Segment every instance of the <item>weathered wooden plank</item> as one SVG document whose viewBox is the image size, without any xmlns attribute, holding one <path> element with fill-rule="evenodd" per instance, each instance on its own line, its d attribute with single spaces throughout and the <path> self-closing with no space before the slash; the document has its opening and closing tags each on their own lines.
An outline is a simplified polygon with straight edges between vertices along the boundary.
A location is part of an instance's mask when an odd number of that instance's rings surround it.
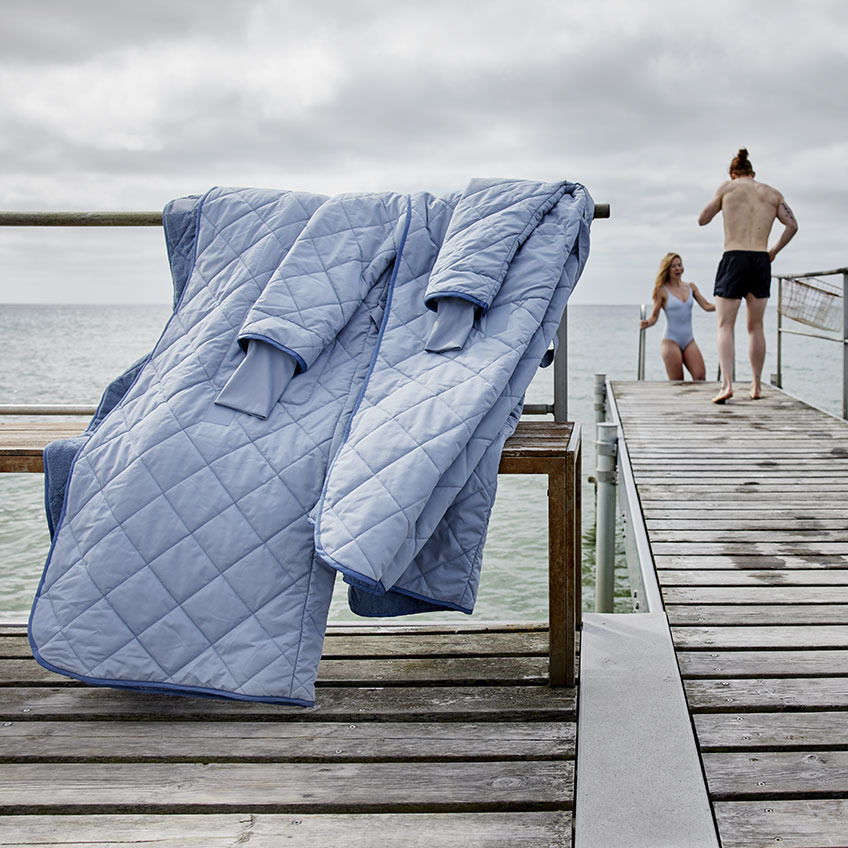
<svg viewBox="0 0 848 848">
<path fill-rule="evenodd" d="M 683 682 L 691 712 L 714 711 L 812 709 L 848 709 L 848 677 L 805 677 L 801 678 L 713 679 L 688 679 Z"/>
<path fill-rule="evenodd" d="M 230 763 L 34 764 L 6 763 L 0 771 L 0 811 L 10 814 L 41 812 L 71 813 L 120 812 L 196 812 L 200 811 L 231 812 L 247 809 L 258 812 L 353 812 L 360 809 L 372 812 L 486 811 L 563 809 L 572 807 L 574 761 L 493 762 L 357 763 L 259 763 L 237 764 Z"/>
<path fill-rule="evenodd" d="M 0 417 L 0 471 L 40 472 L 43 449 L 47 443 L 77 435 L 85 430 L 90 416 L 52 415 L 39 416 L 20 416 L 16 415 Z M 532 421 L 521 421 L 512 436 L 506 441 L 501 456 L 507 460 L 538 456 L 558 456 L 563 453 L 574 428 L 574 422 Z"/>
<path fill-rule="evenodd" d="M 12 658 L 31 658 L 32 652 L 28 640 L 17 636 L 6 636 L 0 635 L 0 660 Z M 0 677 L 2 677 L 2 671 L 0 671 Z"/>
<path fill-rule="evenodd" d="M 758 544 L 762 542 L 774 543 L 780 542 L 803 546 L 822 542 L 827 543 L 848 543 L 848 530 L 828 529 L 813 526 L 783 530 L 764 528 L 757 529 L 741 527 L 728 526 L 723 528 L 676 530 L 653 529 L 650 533 L 651 543 L 673 542 L 700 543 L 739 544 L 747 542 Z"/>
<path fill-rule="evenodd" d="M 320 687 L 328 685 L 367 686 L 378 684 L 385 686 L 436 685 L 454 684 L 459 685 L 503 685 L 532 684 L 543 685 L 547 683 L 548 661 L 543 657 L 511 657 L 489 658 L 446 657 L 432 658 L 424 657 L 408 658 L 401 657 L 396 659 L 360 659 L 356 660 L 334 659 L 322 660 L 316 685 Z M 24 685 L 80 685 L 76 681 L 45 669 L 32 659 L 18 658 L 0 660 L 0 687 Z"/>
<path fill-rule="evenodd" d="M 701 751 L 794 749 L 799 750 L 822 750 L 848 748 L 848 724 L 845 713 L 837 711 L 762 713 L 704 713 L 693 716 Z"/>
<path fill-rule="evenodd" d="M 714 800 L 765 798 L 769 799 L 843 795 L 848 795 L 848 751 L 806 752 L 739 752 L 705 753 L 702 757 L 710 793 Z"/>
<path fill-rule="evenodd" d="M 821 799 L 750 801 L 732 801 L 715 803 L 714 810 L 723 848 L 832 848 L 848 848 L 848 799 Z"/>
<path fill-rule="evenodd" d="M 783 649 L 848 648 L 848 629 L 844 626 L 829 626 L 825 625 L 809 626 L 783 625 L 776 626 L 674 627 L 671 633 L 677 649 L 703 650 L 738 649 Z"/>
<path fill-rule="evenodd" d="M 257 848 L 277 848 L 284 843 L 300 848 L 373 848 L 381 845 L 408 848 L 550 848 L 566 848 L 571 845 L 572 815 L 570 811 L 538 812 L 428 814 L 392 814 L 318 815 L 310 814 L 288 815 L 258 814 L 248 811 L 230 814 L 169 815 L 7 816 L 0 826 L 0 848 L 30 848 L 61 847 L 113 848 L 120 845 L 144 845 L 153 848 L 224 848 L 248 844 Z"/>
<path fill-rule="evenodd" d="M 824 469 L 817 471 L 793 471 L 789 470 L 778 473 L 765 470 L 751 471 L 727 470 L 715 469 L 708 472 L 704 470 L 679 471 L 658 469 L 652 472 L 642 472 L 635 475 L 637 484 L 645 484 L 684 486 L 691 485 L 711 486 L 712 481 L 741 485 L 766 486 L 765 491 L 791 491 L 796 488 L 808 487 L 814 482 L 816 486 L 825 490 L 842 491 L 848 484 L 848 473 L 839 471 L 829 473 Z"/>
<path fill-rule="evenodd" d="M 848 625 L 848 604 L 828 604 L 824 603 L 806 604 L 777 603 L 773 604 L 753 604 L 709 605 L 669 604 L 665 607 L 671 625 L 757 625 L 761 626 L 780 625 L 789 622 L 796 625 L 807 624 L 839 624 Z"/>
<path fill-rule="evenodd" d="M 675 534 L 675 538 L 684 538 L 688 539 L 734 537 L 742 531 L 755 531 L 759 533 L 768 533 L 772 539 L 783 539 L 787 535 L 792 534 L 792 538 L 802 538 L 808 535 L 815 535 L 814 531 L 843 532 L 848 528 L 848 521 L 844 515 L 840 517 L 819 517 L 808 515 L 800 518 L 793 514 L 788 515 L 775 509 L 769 518 L 750 518 L 739 512 L 735 518 L 718 519 L 712 514 L 702 514 L 701 519 L 653 519 L 647 511 L 645 523 L 651 536 L 662 533 Z M 697 530 L 698 535 L 693 533 L 693 527 Z"/>
<path fill-rule="evenodd" d="M 785 551 L 778 554 L 767 554 L 747 553 L 692 555 L 658 554 L 654 550 L 654 559 L 657 569 L 738 569 L 744 571 L 770 569 L 780 570 L 785 569 L 818 569 L 845 568 L 848 564 L 848 555 L 826 554 L 812 552 L 800 553 Z"/>
<path fill-rule="evenodd" d="M 748 482 L 712 480 L 708 475 L 704 475 L 699 482 L 686 483 L 680 481 L 650 482 L 644 481 L 639 484 L 640 498 L 647 503 L 665 501 L 672 501 L 682 503 L 696 503 L 702 500 L 735 500 L 741 495 L 750 496 L 751 502 L 765 499 L 774 499 L 775 503 L 780 504 L 784 498 L 773 498 L 774 495 L 784 495 L 793 502 L 815 501 L 809 488 L 800 483 L 785 482 L 773 483 L 765 480 Z M 818 480 L 816 486 L 819 496 L 819 503 L 824 497 L 830 504 L 848 490 L 848 485 L 841 481 Z"/>
<path fill-rule="evenodd" d="M 785 605 L 815 604 L 842 605 L 848 604 L 848 585 L 843 586 L 779 585 L 772 584 L 756 586 L 689 586 L 677 587 L 664 585 L 663 596 L 666 604 L 732 605 L 736 604 Z"/>
<path fill-rule="evenodd" d="M 655 556 L 675 555 L 684 557 L 721 555 L 726 556 L 750 556 L 757 555 L 779 557 L 809 558 L 814 562 L 826 556 L 837 555 L 842 558 L 848 558 L 848 543 L 842 542 L 809 540 L 797 541 L 790 544 L 767 541 L 741 541 L 691 542 L 683 541 L 651 541 L 652 551 Z"/>
<path fill-rule="evenodd" d="M 848 587 L 848 569 L 787 569 L 733 570 L 707 569 L 702 570 L 670 569 L 659 568 L 657 574 L 665 596 L 671 587 L 697 587 L 701 589 L 708 587 L 764 587 L 787 586 Z M 0 639 L 0 650 L 2 650 L 2 639 Z"/>
<path fill-rule="evenodd" d="M 795 477 L 803 478 L 838 477 L 848 474 L 848 466 L 840 460 L 813 459 L 797 457 L 790 460 L 773 458 L 751 462 L 716 457 L 712 459 L 673 460 L 669 459 L 647 461 L 640 459 L 631 463 L 636 480 L 653 476 L 688 476 L 695 477 L 706 474 L 715 479 L 722 479 L 726 476 L 755 477 L 767 476 L 776 478 Z"/>
<path fill-rule="evenodd" d="M 492 628 L 465 629 L 449 627 L 435 630 L 407 628 L 385 629 L 375 626 L 370 632 L 358 628 L 330 628 L 324 641 L 322 657 L 326 660 L 337 659 L 417 658 L 484 657 L 546 657 L 548 650 L 548 632 L 544 627 L 509 630 Z M 17 626 L 0 627 L 0 656 L 18 656 L 31 654 L 24 628 Z M 14 654 L 2 653 L 13 650 Z"/>
<path fill-rule="evenodd" d="M 508 656 L 529 655 L 546 656 L 548 651 L 548 636 L 546 631 L 522 632 L 460 632 L 455 634 L 440 632 L 432 633 L 389 633 L 370 636 L 327 633 L 321 655 L 325 658 L 359 658 L 428 656 L 433 657 L 464 656 Z"/>
<path fill-rule="evenodd" d="M 787 677 L 812 676 L 848 676 L 848 650 L 798 650 L 770 651 L 766 650 L 752 651 L 687 651 L 677 650 L 677 657 L 681 673 L 685 677 L 754 677 L 777 676 Z"/>
<path fill-rule="evenodd" d="M 427 654 L 435 650 L 442 655 L 497 656 L 531 654 L 545 650 L 548 634 L 546 625 L 526 623 L 514 626 L 500 625 L 455 626 L 447 625 L 426 627 L 421 625 L 393 626 L 375 624 L 371 626 L 330 624 L 328 628 L 324 644 L 324 656 L 413 656 Z M 22 645 L 28 643 L 25 623 L 0 625 L 0 638 L 18 639 Z"/>
<path fill-rule="evenodd" d="M 547 637 L 547 624 L 539 622 L 523 622 L 519 624 L 493 623 L 433 624 L 429 625 L 392 623 L 383 625 L 375 620 L 373 624 L 329 623 L 327 627 L 325 645 L 327 640 L 340 639 L 348 640 L 352 637 L 369 637 L 362 643 L 366 645 L 374 638 L 373 645 L 387 644 L 398 639 L 414 638 L 406 643 L 414 647 L 418 638 L 425 637 L 439 637 L 448 645 L 459 638 L 480 639 L 479 645 L 484 646 L 491 640 L 503 647 L 501 640 L 517 640 L 516 644 L 528 647 Z M 7 621 L 0 623 L 0 636 L 11 636 L 27 640 L 27 624 L 25 620 L 16 622 Z M 528 640 L 527 644 L 521 643 L 524 639 Z"/>
<path fill-rule="evenodd" d="M 528 686 L 434 687 L 325 687 L 317 692 L 315 707 L 297 707 L 222 699 L 179 697 L 119 689 L 80 686 L 76 687 L 18 687 L 0 688 L 0 719 L 7 721 L 48 718 L 71 720 L 111 719 L 136 720 L 152 719 L 182 721 L 205 719 L 218 720 L 226 718 L 241 720 L 257 717 L 266 719 L 308 721 L 315 720 L 356 722 L 367 716 L 374 721 L 437 720 L 461 721 L 512 720 L 569 720 L 575 716 L 577 691 L 571 687 Z"/>
<path fill-rule="evenodd" d="M 0 762 L 239 762 L 376 761 L 554 759 L 574 758 L 576 729 L 574 722 L 354 722 L 198 721 L 194 722 L 132 721 L 16 721 L 0 725 Z"/>
<path fill-rule="evenodd" d="M 701 439 L 697 433 L 693 433 L 691 441 L 687 438 L 684 445 L 678 447 L 657 444 L 644 439 L 628 438 L 628 443 L 633 445 L 637 457 L 641 460 L 681 459 L 686 460 L 713 457 L 722 458 L 735 457 L 753 462 L 760 461 L 765 457 L 776 456 L 782 458 L 806 457 L 848 459 L 848 437 L 843 439 L 843 444 L 834 444 L 833 435 L 840 431 L 835 429 L 828 439 L 799 440 L 791 434 L 776 435 L 772 438 L 752 435 L 742 427 L 739 432 L 739 437 L 730 444 L 714 439 Z M 629 434 L 631 427 L 626 425 Z"/>
<path fill-rule="evenodd" d="M 650 502 L 643 506 L 643 513 L 648 527 L 664 526 L 668 529 L 682 527 L 687 521 L 689 526 L 696 526 L 705 522 L 743 521 L 754 526 L 756 521 L 779 521 L 802 525 L 810 521 L 839 520 L 845 525 L 848 521 L 845 508 L 822 508 L 811 502 L 804 504 L 783 505 L 782 509 L 775 509 L 773 505 L 753 506 L 740 501 L 730 504 L 713 501 L 713 507 L 701 503 L 697 509 L 675 508 L 662 502 L 657 508 Z"/>
</svg>

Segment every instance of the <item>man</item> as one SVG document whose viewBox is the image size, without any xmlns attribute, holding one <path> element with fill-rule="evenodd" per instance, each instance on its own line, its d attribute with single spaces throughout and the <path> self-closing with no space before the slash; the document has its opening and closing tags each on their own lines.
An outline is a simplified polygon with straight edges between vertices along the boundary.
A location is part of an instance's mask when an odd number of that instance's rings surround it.
<svg viewBox="0 0 848 848">
<path fill-rule="evenodd" d="M 749 340 L 749 354 L 752 370 L 751 399 L 761 398 L 761 376 L 765 358 L 765 341 L 763 319 L 770 292 L 771 264 L 778 252 L 793 238 L 798 228 L 795 218 L 780 192 L 768 185 L 755 181 L 755 173 L 748 158 L 748 150 L 741 148 L 729 167 L 730 179 L 719 187 L 716 194 L 699 215 L 698 222 L 701 226 L 708 224 L 720 210 L 724 216 L 725 250 L 717 271 L 714 291 L 717 316 L 717 343 L 722 380 L 721 389 L 712 401 L 723 405 L 732 395 L 732 378 L 735 360 L 734 327 L 742 297 L 746 299 Z M 771 248 L 767 248 L 768 240 L 775 218 L 785 226 L 778 240 Z"/>
</svg>

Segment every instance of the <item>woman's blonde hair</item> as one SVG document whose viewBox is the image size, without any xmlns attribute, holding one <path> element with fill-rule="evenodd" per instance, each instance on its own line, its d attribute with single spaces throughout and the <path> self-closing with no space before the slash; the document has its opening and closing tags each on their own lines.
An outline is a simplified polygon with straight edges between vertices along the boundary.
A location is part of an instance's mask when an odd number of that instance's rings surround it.
<svg viewBox="0 0 848 848">
<path fill-rule="evenodd" d="M 664 256 L 660 263 L 653 290 L 652 297 L 656 301 L 660 289 L 668 283 L 670 274 L 670 267 L 675 258 L 682 259 L 678 253 L 670 252 Z"/>
</svg>

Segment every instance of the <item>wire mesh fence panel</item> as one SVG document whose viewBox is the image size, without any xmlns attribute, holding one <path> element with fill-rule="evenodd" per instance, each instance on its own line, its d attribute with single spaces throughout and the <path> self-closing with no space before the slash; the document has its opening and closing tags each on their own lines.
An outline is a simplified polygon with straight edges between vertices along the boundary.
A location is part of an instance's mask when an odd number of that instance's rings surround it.
<svg viewBox="0 0 848 848">
<path fill-rule="evenodd" d="M 813 278 L 805 279 L 795 279 L 787 278 L 782 281 L 781 310 L 782 314 L 791 319 L 816 328 L 837 332 L 842 329 L 842 317 L 843 309 L 841 288 L 827 281 Z"/>
</svg>

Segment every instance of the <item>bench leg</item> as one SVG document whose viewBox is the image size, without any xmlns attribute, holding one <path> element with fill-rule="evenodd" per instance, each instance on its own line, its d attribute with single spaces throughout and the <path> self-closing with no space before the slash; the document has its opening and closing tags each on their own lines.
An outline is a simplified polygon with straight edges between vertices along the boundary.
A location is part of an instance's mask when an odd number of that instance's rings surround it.
<svg viewBox="0 0 848 848">
<path fill-rule="evenodd" d="M 574 561 L 568 567 L 568 571 L 572 575 L 574 590 L 575 631 L 580 631 L 582 624 L 582 486 L 581 482 L 582 466 L 582 445 L 578 445 L 577 449 L 567 455 L 567 508 L 569 512 L 567 519 L 567 532 L 571 538 L 568 544 L 568 552 Z"/>
<path fill-rule="evenodd" d="M 575 681 L 575 640 L 576 620 L 575 615 L 574 544 L 573 491 L 569 497 L 569 489 L 573 489 L 573 481 L 569 485 L 568 464 L 565 459 L 549 471 L 548 479 L 549 571 L 549 681 L 552 686 L 573 686 Z"/>
</svg>

